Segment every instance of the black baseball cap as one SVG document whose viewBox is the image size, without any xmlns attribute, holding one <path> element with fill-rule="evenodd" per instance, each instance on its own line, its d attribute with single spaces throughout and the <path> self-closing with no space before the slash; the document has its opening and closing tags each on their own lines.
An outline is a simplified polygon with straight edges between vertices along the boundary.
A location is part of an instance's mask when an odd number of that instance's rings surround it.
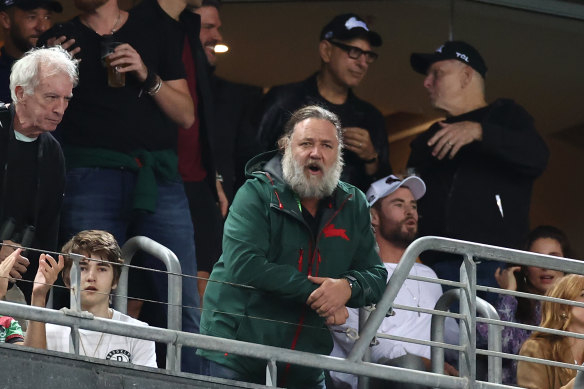
<svg viewBox="0 0 584 389">
<path fill-rule="evenodd" d="M 471 67 L 479 73 L 484 78 L 487 71 L 487 67 L 482 57 L 476 49 L 468 43 L 461 41 L 448 41 L 436 49 L 434 53 L 427 54 L 423 53 L 415 53 L 411 54 L 410 61 L 412 67 L 417 73 L 426 74 L 428 69 L 433 63 L 445 60 L 457 60 Z"/>
<path fill-rule="evenodd" d="M 368 40 L 371 46 L 378 47 L 382 45 L 382 40 L 379 34 L 373 31 L 367 26 L 366 22 L 357 15 L 352 13 L 335 16 L 321 31 L 320 38 L 322 40 L 328 40 L 333 39 L 344 40 L 348 40 L 359 37 Z"/>
<path fill-rule="evenodd" d="M 10 7 L 15 6 L 21 9 L 26 10 L 30 10 L 38 8 L 43 8 L 59 13 L 63 11 L 62 5 L 58 1 L 52 0 L 0 0 L 0 12 Z"/>
</svg>

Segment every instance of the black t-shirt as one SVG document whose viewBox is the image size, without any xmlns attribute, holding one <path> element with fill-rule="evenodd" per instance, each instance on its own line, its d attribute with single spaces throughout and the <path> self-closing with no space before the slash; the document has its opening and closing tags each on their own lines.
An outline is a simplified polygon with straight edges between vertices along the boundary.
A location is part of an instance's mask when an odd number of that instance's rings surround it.
<svg viewBox="0 0 584 389">
<path fill-rule="evenodd" d="M 65 145 L 104 148 L 125 152 L 137 149 L 154 150 L 175 149 L 177 140 L 177 127 L 158 107 L 153 98 L 145 92 L 141 93 L 141 85 L 133 75 L 126 74 L 126 86 L 121 88 L 112 88 L 107 86 L 107 73 L 102 61 L 101 45 L 104 38 L 85 25 L 77 17 L 66 23 L 57 25 L 43 35 L 39 40 L 39 45 L 43 45 L 49 37 L 64 35 L 75 40 L 81 51 L 77 56 L 81 61 L 79 67 L 79 84 L 73 91 L 73 98 L 58 129 L 58 136 Z M 158 74 L 164 80 L 174 80 L 186 77 L 181 60 L 180 30 L 166 21 L 149 2 L 143 1 L 140 5 L 132 10 L 126 23 L 113 34 L 112 40 L 130 44 L 140 55 L 143 61 L 150 70 Z"/>
<path fill-rule="evenodd" d="M 21 240 L 15 236 L 21 234 L 24 228 L 28 225 L 36 225 L 37 207 L 37 198 L 40 194 L 37 186 L 38 158 L 38 140 L 31 142 L 25 142 L 12 139 L 5 151 L 6 155 L 5 164 L 2 168 L 3 173 L 7 175 L 2 177 L 2 221 L 4 222 L 11 217 L 15 222 L 15 234 L 9 238 L 17 241 Z"/>
</svg>

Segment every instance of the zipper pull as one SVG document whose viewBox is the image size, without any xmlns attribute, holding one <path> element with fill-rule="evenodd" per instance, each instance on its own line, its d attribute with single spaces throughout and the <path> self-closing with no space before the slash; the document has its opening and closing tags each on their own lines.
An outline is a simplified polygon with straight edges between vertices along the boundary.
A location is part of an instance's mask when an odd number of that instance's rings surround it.
<svg viewBox="0 0 584 389">
<path fill-rule="evenodd" d="M 302 272 L 303 256 L 303 251 L 302 247 L 299 251 L 299 255 L 298 268 L 299 272 Z"/>
</svg>

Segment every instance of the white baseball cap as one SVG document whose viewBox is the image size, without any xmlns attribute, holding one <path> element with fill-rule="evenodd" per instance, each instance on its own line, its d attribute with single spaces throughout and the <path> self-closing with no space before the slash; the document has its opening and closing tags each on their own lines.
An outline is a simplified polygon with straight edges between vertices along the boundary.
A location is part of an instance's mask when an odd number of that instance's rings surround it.
<svg viewBox="0 0 584 389">
<path fill-rule="evenodd" d="M 390 175 L 386 177 L 376 181 L 371 185 L 366 194 L 367 199 L 371 206 L 377 201 L 385 197 L 394 192 L 399 188 L 403 186 L 409 189 L 412 193 L 415 200 L 421 199 L 426 191 L 426 186 L 423 180 L 416 176 L 410 176 L 402 180 L 394 175 Z"/>
</svg>

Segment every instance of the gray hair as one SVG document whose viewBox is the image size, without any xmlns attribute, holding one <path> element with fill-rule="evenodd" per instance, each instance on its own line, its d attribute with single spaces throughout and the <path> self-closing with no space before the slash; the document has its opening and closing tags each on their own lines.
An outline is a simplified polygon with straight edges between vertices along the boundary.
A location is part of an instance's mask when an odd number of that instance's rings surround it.
<svg viewBox="0 0 584 389">
<path fill-rule="evenodd" d="M 17 105 L 18 101 L 15 90 L 18 85 L 24 88 L 24 94 L 28 95 L 32 95 L 41 81 L 41 67 L 43 70 L 42 77 L 49 77 L 58 74 L 63 74 L 69 77 L 75 87 L 78 82 L 78 61 L 74 59 L 68 52 L 59 46 L 45 48 L 34 48 L 25 53 L 23 57 L 13 64 L 10 79 L 10 89 L 13 102 Z"/>
<path fill-rule="evenodd" d="M 291 138 L 297 124 L 308 119 L 320 119 L 325 120 L 333 124 L 336 130 L 337 138 L 339 145 L 339 150 L 341 150 L 343 146 L 343 132 L 340 121 L 337 115 L 329 111 L 322 107 L 315 105 L 303 107 L 294 112 L 284 127 L 284 132 L 278 142 L 280 150 L 284 149 Z"/>
</svg>

